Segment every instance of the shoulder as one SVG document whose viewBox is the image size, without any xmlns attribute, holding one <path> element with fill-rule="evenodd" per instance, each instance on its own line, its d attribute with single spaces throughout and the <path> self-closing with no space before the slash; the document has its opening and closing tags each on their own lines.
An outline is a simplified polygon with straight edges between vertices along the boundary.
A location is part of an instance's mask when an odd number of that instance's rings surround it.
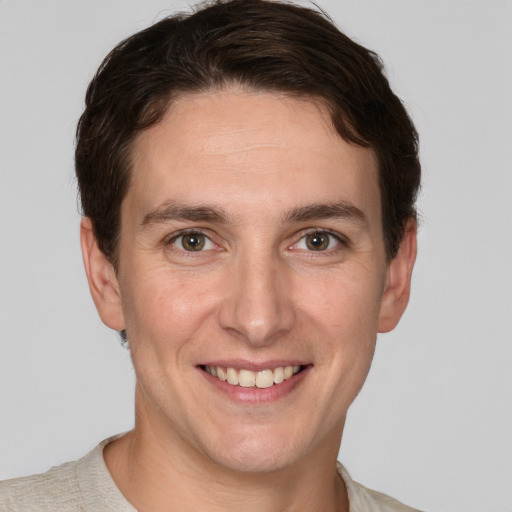
<svg viewBox="0 0 512 512">
<path fill-rule="evenodd" d="M 9 480 L 0 482 L 0 510 L 5 510 L 11 512 L 41 512 L 52 511 L 56 512 L 77 510 L 71 505 L 80 501 L 80 490 L 76 470 L 76 462 L 71 462 L 52 468 L 43 474 Z"/>
<path fill-rule="evenodd" d="M 352 480 L 346 469 L 338 462 L 337 464 L 338 472 L 345 483 L 347 489 L 350 505 L 350 512 L 421 512 L 418 510 L 410 507 L 382 493 L 370 489 Z"/>
<path fill-rule="evenodd" d="M 135 512 L 134 508 L 126 501 L 112 479 L 103 459 L 103 449 L 106 444 L 119 436 L 115 436 L 104 441 L 82 459 L 55 467 L 43 474 L 9 480 L 0 482 L 0 512 L 95 512 L 99 510 L 110 510 L 118 512 Z"/>
</svg>

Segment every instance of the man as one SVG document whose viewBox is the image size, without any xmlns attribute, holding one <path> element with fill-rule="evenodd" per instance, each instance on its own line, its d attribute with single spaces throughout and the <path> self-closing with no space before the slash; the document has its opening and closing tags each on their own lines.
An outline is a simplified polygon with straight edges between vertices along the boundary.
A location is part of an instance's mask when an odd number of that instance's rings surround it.
<svg viewBox="0 0 512 512">
<path fill-rule="evenodd" d="M 77 134 L 76 167 L 83 213 L 81 238 L 84 262 L 91 293 L 104 324 L 120 332 L 131 353 L 137 379 L 135 427 L 131 432 L 105 441 L 83 459 L 53 469 L 42 475 L 7 482 L 0 485 L 0 510 L 230 511 L 404 511 L 413 509 L 355 483 L 336 460 L 348 408 L 364 383 L 373 355 L 377 333 L 394 329 L 406 307 L 416 252 L 416 221 L 414 205 L 420 178 L 416 132 L 402 104 L 389 88 L 376 55 L 352 42 L 318 12 L 288 4 L 255 0 L 213 2 L 190 16 L 172 16 L 125 40 L 108 55 L 90 86 Z"/>
</svg>

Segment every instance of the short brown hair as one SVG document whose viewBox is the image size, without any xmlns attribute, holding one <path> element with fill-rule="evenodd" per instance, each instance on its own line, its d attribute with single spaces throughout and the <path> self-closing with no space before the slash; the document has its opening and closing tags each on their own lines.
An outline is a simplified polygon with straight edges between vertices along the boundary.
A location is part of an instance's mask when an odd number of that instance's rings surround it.
<svg viewBox="0 0 512 512">
<path fill-rule="evenodd" d="M 353 41 L 337 29 L 324 13 L 288 3 L 264 0 L 218 0 L 208 3 L 192 14 L 170 16 L 121 42 L 104 60 L 87 90 L 85 109 L 78 124 L 75 162 L 83 216 L 90 217 L 99 247 L 116 267 L 117 261 L 117 242 L 120 226 L 120 207 L 130 185 L 131 147 L 136 134 L 161 120 L 174 94 L 210 91 L 232 83 L 256 90 L 285 92 L 294 96 L 311 98 L 322 102 L 328 107 L 333 124 L 339 135 L 348 142 L 372 148 L 378 158 L 384 239 L 387 257 L 392 259 L 398 250 L 407 221 L 416 218 L 415 202 L 420 183 L 420 169 L 417 132 L 402 103 L 391 90 L 378 56 Z"/>
</svg>

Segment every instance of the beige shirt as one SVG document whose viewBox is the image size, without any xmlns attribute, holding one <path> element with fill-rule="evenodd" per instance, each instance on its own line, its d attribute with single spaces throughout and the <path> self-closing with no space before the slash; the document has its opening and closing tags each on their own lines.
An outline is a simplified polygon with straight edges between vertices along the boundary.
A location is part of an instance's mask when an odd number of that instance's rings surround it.
<svg viewBox="0 0 512 512">
<path fill-rule="evenodd" d="M 105 464 L 103 457 L 103 447 L 115 438 L 110 438 L 99 444 L 95 449 L 82 459 L 55 467 L 43 474 L 9 480 L 0 482 L 0 512 L 137 512 L 135 508 L 126 500 L 115 484 Z M 364 487 L 352 480 L 342 465 L 338 462 L 338 471 L 346 485 L 350 503 L 350 512 L 420 512 L 398 502 L 390 497 Z"/>
</svg>

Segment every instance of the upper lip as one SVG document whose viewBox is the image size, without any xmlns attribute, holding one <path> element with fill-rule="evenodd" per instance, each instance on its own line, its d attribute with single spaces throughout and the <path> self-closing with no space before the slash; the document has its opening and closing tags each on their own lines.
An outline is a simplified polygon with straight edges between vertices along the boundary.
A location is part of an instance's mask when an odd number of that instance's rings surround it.
<svg viewBox="0 0 512 512">
<path fill-rule="evenodd" d="M 221 360 L 213 360 L 202 363 L 198 366 L 203 366 L 227 368 L 244 369 L 256 372 L 280 367 L 293 366 L 306 366 L 310 363 L 297 359 L 275 359 L 263 361 L 254 361 L 243 359 L 223 359 Z"/>
</svg>

